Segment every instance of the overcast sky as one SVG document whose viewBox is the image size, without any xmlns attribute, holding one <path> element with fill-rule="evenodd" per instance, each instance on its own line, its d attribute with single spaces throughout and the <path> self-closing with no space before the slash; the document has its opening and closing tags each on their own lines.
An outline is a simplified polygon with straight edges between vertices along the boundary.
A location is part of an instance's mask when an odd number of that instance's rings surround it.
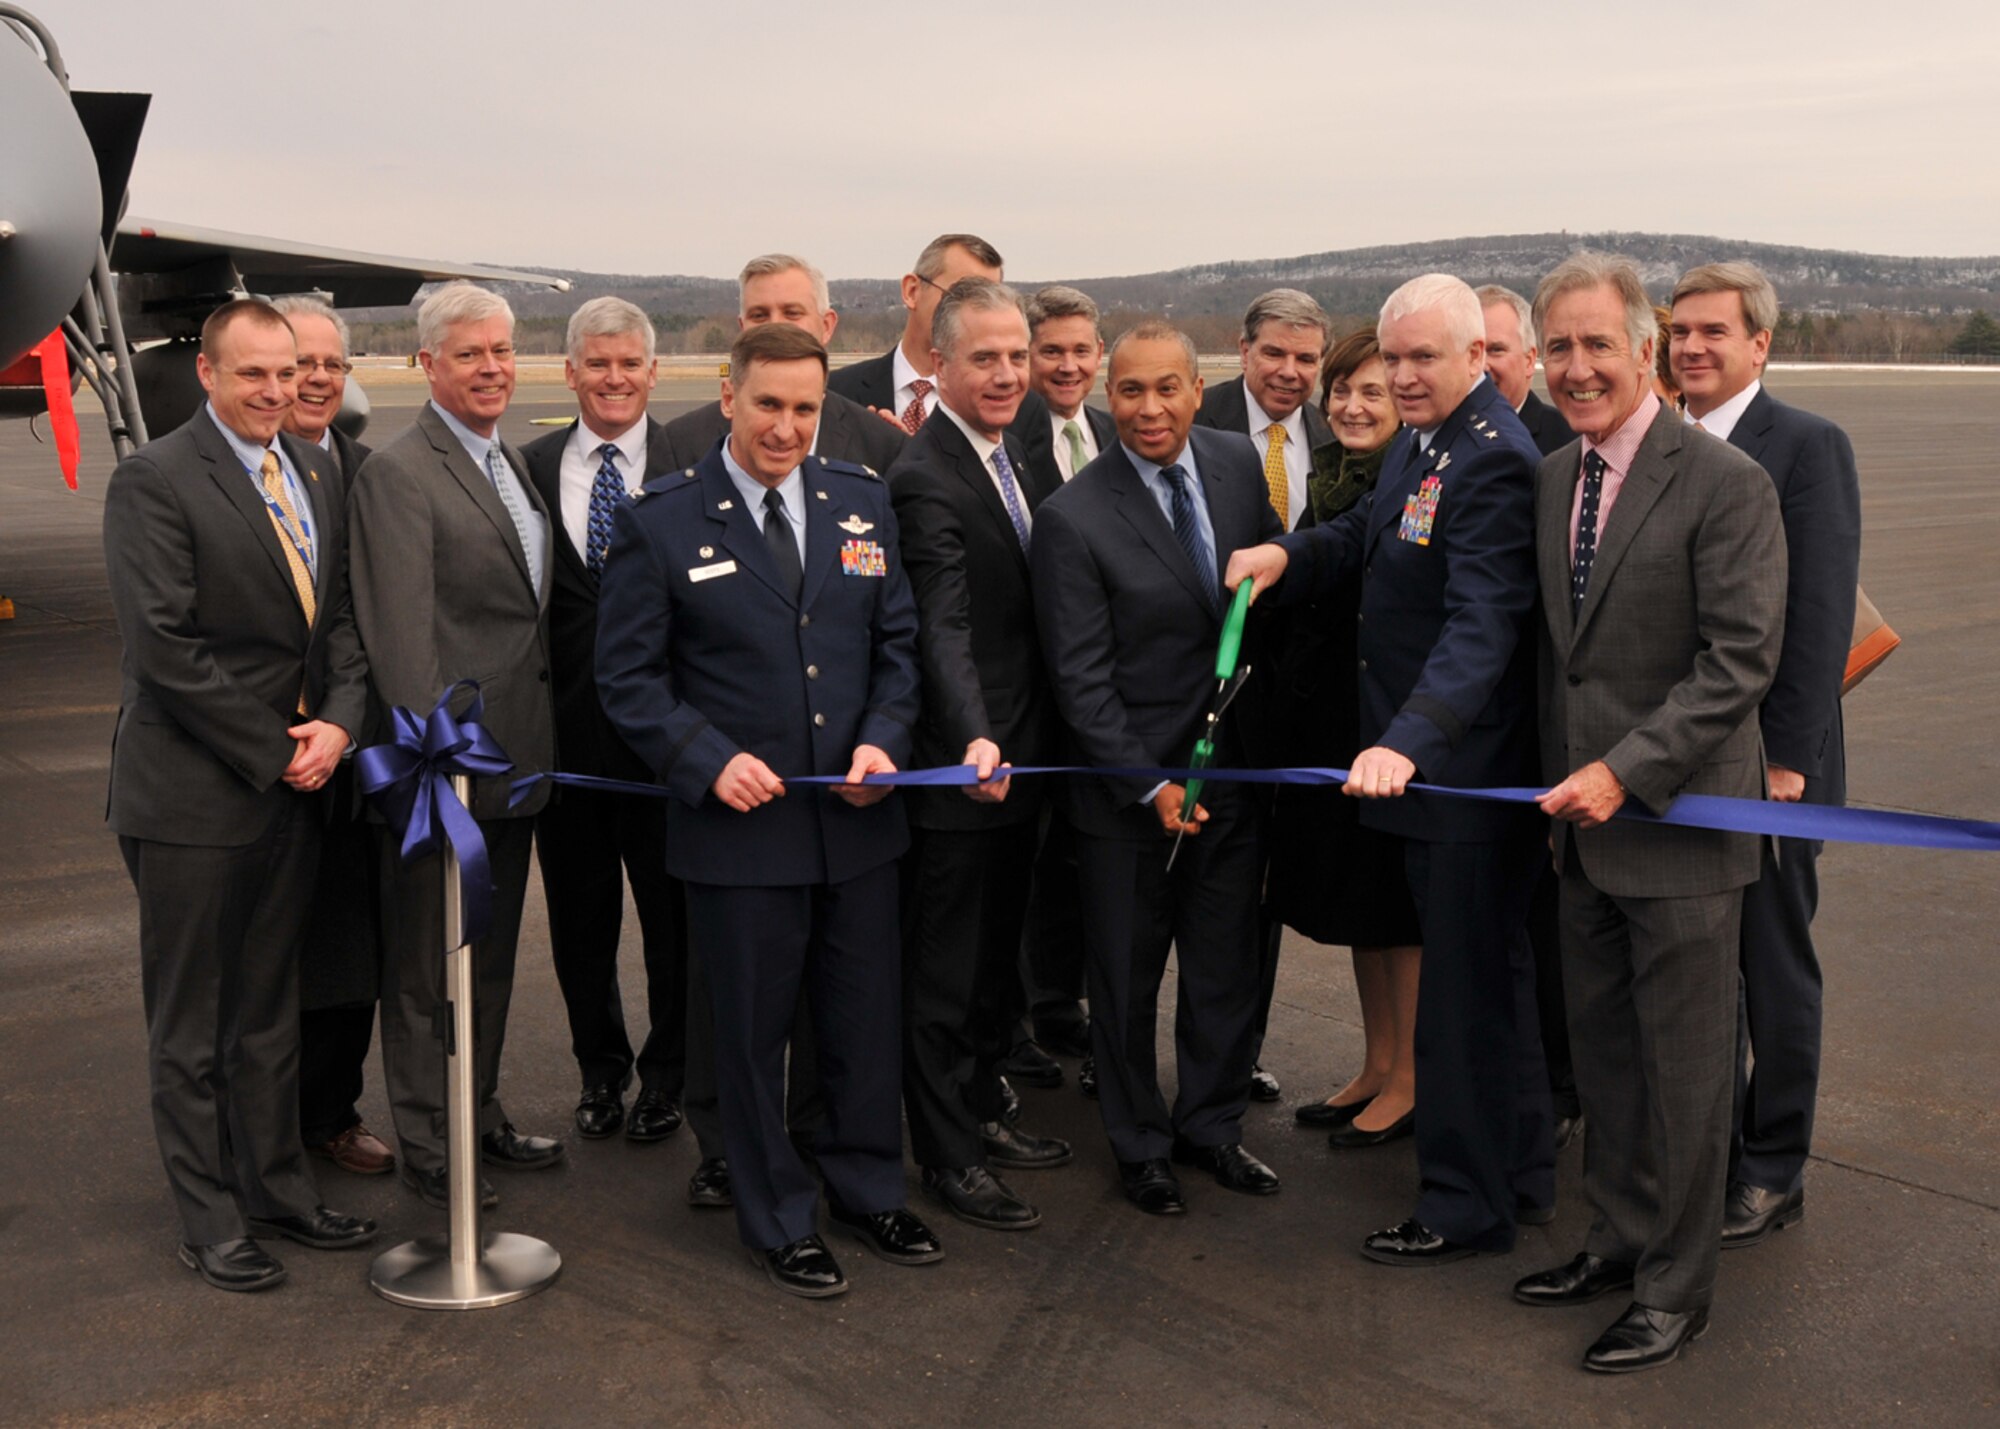
<svg viewBox="0 0 2000 1429">
<path fill-rule="evenodd" d="M 793 249 L 840 277 L 898 276 L 934 232 L 970 229 L 995 242 L 1016 278 L 1087 277 L 1406 241 L 1542 231 L 1650 230 L 1907 255 L 2000 254 L 2000 9 L 1987 0 L 1900 4 L 1663 3 L 1645 9 L 1434 0 L 1433 4 L 1022 1 L 968 8 L 835 0 L 753 3 L 347 0 L 329 5 L 229 0 L 28 0 L 57 36 L 77 88 L 148 90 L 155 96 L 131 191 L 133 214 L 413 256 L 630 273 L 732 274 L 753 252 Z"/>
</svg>

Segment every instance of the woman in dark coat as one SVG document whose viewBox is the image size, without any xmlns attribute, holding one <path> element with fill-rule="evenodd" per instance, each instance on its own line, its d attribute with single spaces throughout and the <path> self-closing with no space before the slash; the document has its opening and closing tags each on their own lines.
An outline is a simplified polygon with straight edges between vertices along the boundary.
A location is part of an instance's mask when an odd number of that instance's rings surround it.
<svg viewBox="0 0 2000 1429">
<path fill-rule="evenodd" d="M 1418 919 L 1406 878 L 1401 840 L 1360 824 L 1358 803 L 1331 787 L 1287 786 L 1277 796 L 1267 897 L 1270 915 L 1313 941 L 1350 947 L 1363 1016 L 1366 1051 L 1363 1069 L 1331 1097 L 1296 1108 L 1299 1124 L 1329 1129 L 1333 1146 L 1372 1146 L 1410 1133 L 1415 1099 L 1413 1038 L 1421 953 Z M 1327 599 L 1294 614 L 1281 664 L 1285 724 L 1279 729 L 1287 764 L 1344 768 L 1358 752 L 1357 627 L 1360 593 L 1358 573 Z M 1399 426 L 1374 332 L 1368 329 L 1336 344 L 1321 363 L 1320 400 L 1340 447 L 1322 449 L 1309 480 L 1311 511 L 1316 524 L 1334 520 L 1372 489 Z"/>
</svg>

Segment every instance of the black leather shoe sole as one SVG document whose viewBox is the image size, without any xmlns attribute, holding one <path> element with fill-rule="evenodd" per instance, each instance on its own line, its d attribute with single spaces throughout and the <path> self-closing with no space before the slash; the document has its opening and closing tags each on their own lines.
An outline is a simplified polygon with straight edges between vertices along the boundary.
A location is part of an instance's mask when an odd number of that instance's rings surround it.
<svg viewBox="0 0 2000 1429">
<path fill-rule="evenodd" d="M 332 1250 L 353 1248 L 365 1245 L 376 1239 L 379 1233 L 378 1227 L 370 1223 L 348 1235 L 331 1237 L 315 1235 L 297 1228 L 251 1217 L 249 1224 L 254 1236 L 261 1239 L 280 1237 L 313 1249 Z"/>
<path fill-rule="evenodd" d="M 866 1229 L 829 1216 L 828 1221 L 830 1228 L 837 1230 L 857 1241 L 869 1252 L 885 1262 L 901 1266 L 914 1266 L 931 1264 L 944 1260 L 945 1253 L 942 1247 L 922 1252 L 896 1252 L 882 1245 L 878 1239 Z"/>
<path fill-rule="evenodd" d="M 752 1261 L 763 1269 L 771 1283 L 784 1292 L 801 1298 L 814 1299 L 834 1298 L 846 1294 L 851 1285 L 845 1280 L 831 1286 L 820 1286 L 785 1278 L 764 1253 L 752 1249 L 750 1253 Z"/>
<path fill-rule="evenodd" d="M 202 1267 L 198 1258 L 186 1245 L 181 1245 L 177 1253 L 182 1264 L 195 1272 L 210 1285 L 221 1290 L 237 1293 L 252 1293 L 272 1288 L 286 1281 L 287 1272 L 282 1265 L 276 1265 L 274 1273 L 259 1279 L 247 1281 L 236 1281 L 220 1279 L 212 1276 Z"/>
<path fill-rule="evenodd" d="M 1709 1327 L 1709 1322 L 1705 1319 L 1669 1350 L 1642 1357 L 1620 1360 L 1595 1360 L 1587 1351 L 1582 1366 L 1588 1371 L 1601 1374 L 1622 1374 L 1639 1372 L 1659 1367 L 1673 1362 L 1685 1348 L 1704 1337 Z"/>
<path fill-rule="evenodd" d="M 1058 1153 L 1036 1157 L 1023 1157 L 995 1147 L 989 1143 L 984 1148 L 986 1165 L 1007 1170 L 1039 1170 L 1054 1169 L 1069 1164 L 1073 1159 L 1073 1149 L 1066 1146 Z"/>
<path fill-rule="evenodd" d="M 1797 1224 L 1804 1219 L 1805 1211 L 1804 1204 L 1800 1204 L 1775 1216 L 1754 1231 L 1734 1233 L 1725 1225 L 1721 1241 L 1721 1248 L 1726 1249 L 1748 1248 L 1762 1243 L 1778 1231 Z"/>
<path fill-rule="evenodd" d="M 958 1205 L 935 1192 L 926 1191 L 926 1197 L 939 1205 L 957 1220 L 977 1228 L 999 1231 L 1025 1231 L 1039 1227 L 1043 1218 L 1037 1209 L 1031 1218 L 1005 1220 L 985 1217 Z"/>
</svg>

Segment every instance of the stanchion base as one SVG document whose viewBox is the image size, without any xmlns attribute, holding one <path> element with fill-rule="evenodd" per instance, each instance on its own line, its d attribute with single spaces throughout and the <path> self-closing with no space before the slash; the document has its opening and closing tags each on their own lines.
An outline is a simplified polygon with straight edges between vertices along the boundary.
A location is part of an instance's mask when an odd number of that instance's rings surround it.
<svg viewBox="0 0 2000 1429">
<path fill-rule="evenodd" d="M 513 1233 L 489 1233 L 483 1237 L 483 1251 L 475 1263 L 457 1268 L 452 1264 L 448 1236 L 438 1234 L 406 1242 L 378 1255 L 370 1270 L 371 1289 L 394 1303 L 424 1309 L 453 1310 L 489 1308 L 525 1298 L 549 1286 L 561 1272 L 561 1258 L 554 1248 L 537 1238 Z"/>
</svg>

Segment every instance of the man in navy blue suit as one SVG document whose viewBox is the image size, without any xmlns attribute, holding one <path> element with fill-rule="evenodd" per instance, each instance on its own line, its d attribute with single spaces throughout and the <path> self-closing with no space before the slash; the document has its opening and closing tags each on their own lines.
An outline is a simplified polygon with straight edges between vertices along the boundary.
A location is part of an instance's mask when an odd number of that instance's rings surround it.
<svg viewBox="0 0 2000 1429">
<path fill-rule="evenodd" d="M 1539 1041 L 1532 956 L 1523 929 L 1538 866 L 1547 855 L 1536 810 L 1409 793 L 1411 781 L 1461 787 L 1532 785 L 1539 780 L 1532 621 L 1537 607 L 1533 476 L 1540 454 L 1503 393 L 1484 373 L 1484 322 L 1476 294 L 1457 278 L 1435 274 L 1414 279 L 1393 293 L 1381 311 L 1379 337 L 1398 413 L 1409 432 L 1398 438 L 1374 491 L 1338 520 L 1237 555 L 1226 575 L 1229 588 L 1254 576 L 1259 591 L 1286 575 L 1277 598 L 1287 603 L 1322 597 L 1344 570 L 1362 567 L 1359 653 L 1363 749 L 1354 759 L 1345 793 L 1370 800 L 1365 821 L 1405 840 L 1407 873 L 1419 908 L 1425 950 L 1416 1028 L 1418 1200 L 1411 1218 L 1365 1239 L 1363 1255 L 1391 1266 L 1436 1264 L 1513 1248 L 1518 1222 L 1541 1223 L 1552 1217 L 1554 1157 L 1549 1095 Z"/>
<path fill-rule="evenodd" d="M 892 1263 L 925 1264 L 943 1257 L 936 1237 L 907 1209 L 901 1157 L 897 860 L 909 844 L 903 808 L 886 787 L 860 782 L 906 760 L 919 704 L 915 609 L 886 488 L 865 469 L 808 455 L 825 392 L 826 352 L 817 337 L 785 324 L 765 324 L 738 337 L 722 399 L 732 430 L 697 466 L 656 479 L 617 514 L 600 590 L 596 672 L 605 710 L 627 745 L 668 789 L 666 866 L 686 886 L 691 950 L 707 967 L 714 1011 L 718 1089 L 740 1236 L 780 1289 L 813 1298 L 843 1293 L 847 1281 L 817 1234 L 819 1188 L 785 1132 L 784 1053 L 803 985 L 808 987 L 829 1126 L 815 1148 L 833 1222 Z M 831 788 L 787 786 L 787 776 L 846 774 Z"/>
<path fill-rule="evenodd" d="M 1789 556 L 1784 633 L 1778 670 L 1759 711 L 1773 800 L 1834 805 L 1845 803 L 1845 766 L 1840 697 L 1853 626 L 1861 533 L 1859 481 L 1852 447 L 1844 431 L 1824 419 L 1778 402 L 1761 387 L 1761 375 L 1778 315 L 1777 295 L 1765 274 L 1746 262 L 1708 264 L 1689 271 L 1674 289 L 1670 321 L 1670 363 L 1687 399 L 1685 419 L 1758 460 L 1776 486 Z M 1817 840 L 1764 840 L 1763 873 L 1745 892 L 1740 952 L 1742 972 L 1735 1118 L 1722 1245 L 1733 1248 L 1755 1244 L 1803 1217 L 1803 1171 L 1810 1148 L 1820 1062 L 1822 979 L 1810 930 L 1818 899 Z"/>
<path fill-rule="evenodd" d="M 1149 1214 L 1181 1214 L 1186 1206 L 1168 1158 L 1208 1170 L 1224 1188 L 1259 1196 L 1279 1190 L 1277 1175 L 1242 1146 L 1240 1122 L 1249 1093 L 1259 989 L 1257 922 L 1264 800 L 1244 787 L 1211 784 L 1190 817 L 1181 784 L 1108 777 L 1076 780 L 1068 791 L 1077 838 L 1092 1039 L 1101 1111 L 1127 1197 Z M 1192 428 L 1202 393 L 1195 350 L 1186 335 L 1164 323 L 1147 321 L 1123 333 L 1111 353 L 1108 395 L 1119 440 L 1037 508 L 1031 562 L 1038 626 L 1058 704 L 1086 764 L 1109 767 L 1178 767 L 1188 759 L 1215 696 L 1214 663 L 1225 605 L 1218 576 L 1232 553 L 1282 531 L 1265 493 L 1261 461 L 1246 435 Z M 1159 1090 L 1155 1054 L 1158 992 L 1170 944 L 1178 954 L 1179 1004 L 1174 1022 L 1179 1091 L 1170 1112 Z M 1217 765 L 1241 758 L 1232 709 L 1218 737 Z M 1171 868 L 1168 852 L 1185 836 Z"/>
</svg>

